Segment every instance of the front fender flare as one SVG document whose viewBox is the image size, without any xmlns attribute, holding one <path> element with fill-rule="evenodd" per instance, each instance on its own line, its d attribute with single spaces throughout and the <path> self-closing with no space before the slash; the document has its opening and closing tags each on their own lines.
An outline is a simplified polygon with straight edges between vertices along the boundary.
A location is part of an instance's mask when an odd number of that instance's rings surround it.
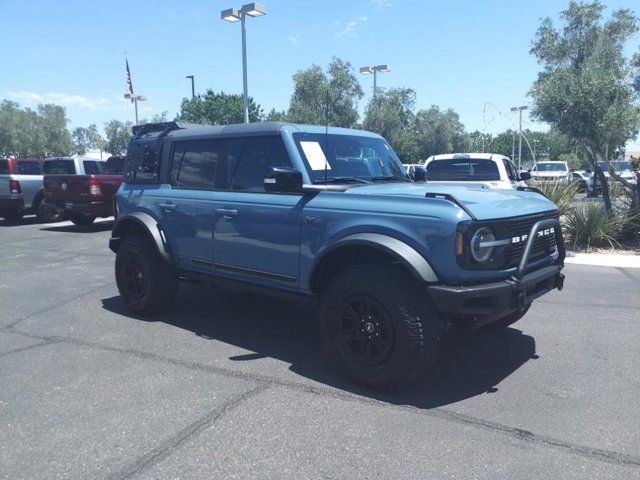
<svg viewBox="0 0 640 480">
<path fill-rule="evenodd" d="M 134 212 L 118 218 L 112 230 L 112 235 L 109 241 L 109 248 L 116 254 L 124 237 L 132 229 L 137 232 L 141 230 L 149 235 L 149 237 L 153 242 L 161 258 L 170 263 L 171 260 L 165 240 L 160 228 L 155 218 L 149 214 L 144 212 Z"/>
<path fill-rule="evenodd" d="M 319 267 L 324 259 L 332 252 L 341 247 L 352 245 L 359 245 L 372 247 L 380 250 L 398 259 L 413 275 L 417 280 L 429 283 L 438 282 L 438 277 L 429 263 L 419 252 L 404 242 L 396 238 L 387 235 L 375 233 L 357 233 L 341 238 L 326 249 L 321 249 L 311 268 L 309 278 L 310 286 L 314 284 L 314 279 Z"/>
</svg>

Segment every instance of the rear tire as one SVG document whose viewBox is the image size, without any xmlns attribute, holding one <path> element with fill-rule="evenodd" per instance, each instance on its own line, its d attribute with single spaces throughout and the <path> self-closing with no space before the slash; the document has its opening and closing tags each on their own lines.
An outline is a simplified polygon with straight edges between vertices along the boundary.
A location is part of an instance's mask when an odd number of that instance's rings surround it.
<svg viewBox="0 0 640 480">
<path fill-rule="evenodd" d="M 358 383 L 377 390 L 393 390 L 401 388 L 413 381 L 435 362 L 438 351 L 442 329 L 442 321 L 426 292 L 410 274 L 397 265 L 389 263 L 368 263 L 347 268 L 331 279 L 321 296 L 320 315 L 321 332 L 331 358 L 348 376 Z"/>
<path fill-rule="evenodd" d="M 70 218 L 70 219 L 75 225 L 80 226 L 90 226 L 94 222 L 97 217 L 93 215 L 78 215 Z"/>
<path fill-rule="evenodd" d="M 160 312 L 168 308 L 172 303 L 176 293 L 178 284 L 178 279 L 172 267 L 159 256 L 154 245 L 146 235 L 139 234 L 126 237 L 122 242 L 118 250 L 115 263 L 115 275 L 119 292 L 129 310 L 138 314 L 147 314 Z"/>
<path fill-rule="evenodd" d="M 47 207 L 44 201 L 40 201 L 37 205 L 36 210 L 36 215 L 39 222 L 44 223 L 50 223 L 62 221 L 65 214 L 54 207 L 48 206 Z"/>
</svg>

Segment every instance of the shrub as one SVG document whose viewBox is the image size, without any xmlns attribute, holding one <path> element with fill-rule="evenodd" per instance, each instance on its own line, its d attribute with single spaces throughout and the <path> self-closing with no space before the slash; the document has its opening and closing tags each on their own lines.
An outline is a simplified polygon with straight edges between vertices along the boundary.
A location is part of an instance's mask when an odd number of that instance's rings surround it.
<svg viewBox="0 0 640 480">
<path fill-rule="evenodd" d="M 566 213 L 564 225 L 564 233 L 574 248 L 586 248 L 602 246 L 608 246 L 615 247 L 623 236 L 625 225 L 636 217 L 624 211 L 614 211 L 609 215 L 603 205 L 599 203 L 585 203 L 569 209 Z"/>
<path fill-rule="evenodd" d="M 554 182 L 538 182 L 534 181 L 530 182 L 530 186 L 537 188 L 541 191 L 552 201 L 556 204 L 560 215 L 565 215 L 569 206 L 570 201 L 575 195 L 579 187 L 578 183 L 574 182 L 568 185 L 560 181 Z"/>
</svg>

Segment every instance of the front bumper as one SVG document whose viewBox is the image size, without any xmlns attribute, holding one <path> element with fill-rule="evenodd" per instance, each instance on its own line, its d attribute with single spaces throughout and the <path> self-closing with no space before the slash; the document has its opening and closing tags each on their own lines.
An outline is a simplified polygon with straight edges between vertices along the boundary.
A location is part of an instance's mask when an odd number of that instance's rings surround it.
<svg viewBox="0 0 640 480">
<path fill-rule="evenodd" d="M 561 228 L 558 219 L 544 219 L 532 226 L 519 266 L 510 278 L 492 283 L 463 286 L 435 285 L 428 286 L 428 292 L 437 309 L 445 316 L 471 321 L 474 327 L 497 321 L 513 312 L 522 311 L 537 298 L 554 289 L 562 290 L 564 282 L 564 276 L 561 272 L 564 265 L 565 252 Z M 538 231 L 551 228 L 553 227 L 556 241 L 557 258 L 553 264 L 527 273 L 528 260 Z"/>
</svg>

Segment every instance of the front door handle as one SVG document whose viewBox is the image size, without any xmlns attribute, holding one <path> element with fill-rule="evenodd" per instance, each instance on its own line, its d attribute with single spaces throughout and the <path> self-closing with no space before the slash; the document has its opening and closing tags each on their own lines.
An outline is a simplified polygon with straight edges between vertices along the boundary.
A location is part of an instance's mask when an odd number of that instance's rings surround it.
<svg viewBox="0 0 640 480">
<path fill-rule="evenodd" d="M 238 213 L 238 210 L 234 209 L 218 208 L 220 209 L 216 209 L 216 212 L 224 217 L 224 218 L 229 219 L 236 217 Z"/>
<path fill-rule="evenodd" d="M 176 205 L 172 203 L 160 203 L 159 206 L 162 209 L 166 211 L 172 211 L 176 210 Z"/>
</svg>

